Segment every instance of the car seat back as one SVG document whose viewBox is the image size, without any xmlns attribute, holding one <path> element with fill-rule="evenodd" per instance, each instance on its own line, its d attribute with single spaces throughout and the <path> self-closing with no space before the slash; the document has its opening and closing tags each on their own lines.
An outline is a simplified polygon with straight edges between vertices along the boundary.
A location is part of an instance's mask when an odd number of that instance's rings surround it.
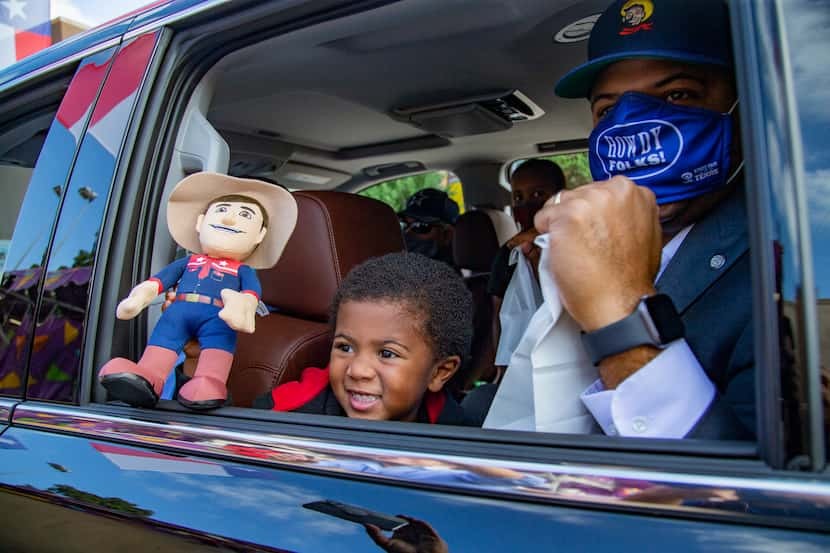
<svg viewBox="0 0 830 553">
<path fill-rule="evenodd" d="M 326 367 L 329 359 L 331 338 L 328 320 L 330 303 L 341 281 L 353 267 L 372 257 L 403 250 L 404 246 L 397 216 L 389 206 L 376 200 L 352 194 L 327 191 L 302 191 L 293 193 L 298 205 L 297 225 L 277 265 L 270 269 L 257 271 L 262 287 L 262 301 L 273 310 L 267 317 L 257 317 L 256 330 L 253 334 L 239 334 L 236 353 L 228 384 L 234 406 L 250 407 L 256 397 L 284 382 L 298 379 L 302 370 L 308 366 Z"/>
<path fill-rule="evenodd" d="M 493 325 L 495 314 L 492 300 L 486 290 L 493 261 L 499 249 L 499 242 L 494 225 L 489 215 L 480 210 L 464 212 L 457 221 L 453 238 L 453 252 L 455 265 L 470 272 L 464 280 L 473 297 L 473 336 L 470 362 L 454 376 L 450 383 L 450 388 L 454 391 L 462 391 L 468 389 L 476 379 L 487 378 L 494 372 L 495 346 L 493 338 Z"/>
</svg>

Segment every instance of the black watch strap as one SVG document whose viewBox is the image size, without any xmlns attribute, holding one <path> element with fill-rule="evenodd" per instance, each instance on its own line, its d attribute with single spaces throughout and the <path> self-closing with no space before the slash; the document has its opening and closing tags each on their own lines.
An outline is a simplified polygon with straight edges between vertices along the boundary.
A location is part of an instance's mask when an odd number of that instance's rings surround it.
<svg viewBox="0 0 830 553">
<path fill-rule="evenodd" d="M 581 335 L 583 346 L 591 361 L 596 365 L 605 358 L 642 345 L 650 345 L 661 348 L 665 347 L 671 342 L 684 336 L 684 326 L 671 300 L 666 294 L 657 294 L 652 296 L 644 296 L 632 314 L 616 322 L 596 330 Z"/>
</svg>

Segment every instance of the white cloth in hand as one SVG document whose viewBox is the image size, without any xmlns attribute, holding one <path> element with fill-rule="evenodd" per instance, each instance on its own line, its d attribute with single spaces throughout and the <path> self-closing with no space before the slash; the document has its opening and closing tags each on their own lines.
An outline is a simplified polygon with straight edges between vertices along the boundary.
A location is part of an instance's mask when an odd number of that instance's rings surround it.
<svg viewBox="0 0 830 553">
<path fill-rule="evenodd" d="M 532 318 L 511 358 L 507 371 L 484 422 L 486 428 L 565 433 L 592 433 L 599 429 L 581 400 L 580 395 L 598 376 L 598 372 L 585 353 L 581 343 L 579 328 L 562 306 L 557 287 L 549 271 L 549 256 L 548 237 L 545 233 L 534 240 L 541 249 L 539 267 L 539 280 L 544 301 Z"/>
</svg>

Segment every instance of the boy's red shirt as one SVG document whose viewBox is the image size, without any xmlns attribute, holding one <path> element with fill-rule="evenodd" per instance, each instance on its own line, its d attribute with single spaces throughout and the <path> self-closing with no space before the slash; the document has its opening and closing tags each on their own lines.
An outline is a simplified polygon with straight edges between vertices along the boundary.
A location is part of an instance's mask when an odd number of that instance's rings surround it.
<svg viewBox="0 0 830 553">
<path fill-rule="evenodd" d="M 320 400 L 324 392 L 327 397 L 323 397 L 320 405 L 313 410 L 322 414 L 343 414 L 329 386 L 329 368 L 322 369 L 314 367 L 309 367 L 303 370 L 300 380 L 284 383 L 257 399 L 254 406 L 277 411 L 294 411 L 310 405 L 314 400 Z M 427 391 L 424 397 L 423 411 L 426 419 L 418 422 L 428 422 L 434 424 L 465 424 L 461 408 L 445 391 L 437 392 Z M 333 402 L 338 406 L 340 413 L 334 412 Z"/>
</svg>

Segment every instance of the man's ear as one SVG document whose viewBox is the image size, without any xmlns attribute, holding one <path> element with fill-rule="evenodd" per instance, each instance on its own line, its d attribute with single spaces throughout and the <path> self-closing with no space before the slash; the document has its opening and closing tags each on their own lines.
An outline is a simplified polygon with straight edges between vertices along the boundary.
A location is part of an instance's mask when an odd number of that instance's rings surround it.
<svg viewBox="0 0 830 553">
<path fill-rule="evenodd" d="M 461 363 L 461 357 L 454 355 L 446 358 L 440 361 L 433 367 L 433 371 L 428 385 L 428 389 L 433 392 L 437 392 L 441 391 L 447 382 L 457 371 L 460 367 Z"/>
<path fill-rule="evenodd" d="M 198 215 L 195 227 L 195 229 L 198 235 L 200 232 L 200 228 L 202 224 L 204 218 L 204 214 L 199 214 L 201 215 Z"/>
</svg>

